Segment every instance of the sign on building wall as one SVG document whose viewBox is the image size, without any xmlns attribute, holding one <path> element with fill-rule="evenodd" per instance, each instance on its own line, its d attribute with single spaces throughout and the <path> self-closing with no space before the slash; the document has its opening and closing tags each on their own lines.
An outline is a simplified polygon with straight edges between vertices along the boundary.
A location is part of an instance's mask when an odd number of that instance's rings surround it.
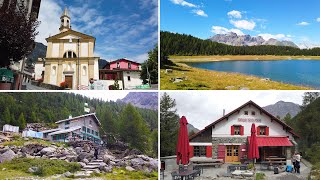
<svg viewBox="0 0 320 180">
<path fill-rule="evenodd" d="M 261 119 L 249 118 L 238 118 L 238 122 L 249 123 L 260 123 L 263 121 Z"/>
</svg>

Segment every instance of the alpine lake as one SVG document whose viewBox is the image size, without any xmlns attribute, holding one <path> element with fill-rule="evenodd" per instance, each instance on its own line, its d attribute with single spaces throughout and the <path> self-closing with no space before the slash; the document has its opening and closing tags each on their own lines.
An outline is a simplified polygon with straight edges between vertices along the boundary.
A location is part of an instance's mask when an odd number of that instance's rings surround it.
<svg viewBox="0 0 320 180">
<path fill-rule="evenodd" d="M 320 60 L 312 60 L 298 59 L 296 60 L 239 60 L 208 62 L 184 62 L 189 66 L 196 68 L 204 69 L 208 70 L 228 72 L 233 72 L 265 78 L 269 78 L 270 80 L 275 81 L 296 85 L 302 86 L 306 86 L 317 89 L 320 89 Z"/>
</svg>

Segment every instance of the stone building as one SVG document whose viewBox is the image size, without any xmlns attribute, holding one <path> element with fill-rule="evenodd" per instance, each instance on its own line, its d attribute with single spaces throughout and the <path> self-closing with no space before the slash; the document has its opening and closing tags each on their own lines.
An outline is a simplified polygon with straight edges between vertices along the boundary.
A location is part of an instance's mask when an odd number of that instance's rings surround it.
<svg viewBox="0 0 320 180">
<path fill-rule="evenodd" d="M 59 125 L 57 129 L 49 129 L 51 130 L 42 131 L 44 139 L 51 140 L 51 141 L 66 142 L 80 140 L 89 140 L 95 143 L 100 144 L 101 140 L 100 136 L 99 129 L 101 126 L 100 120 L 96 117 L 95 113 L 89 113 L 91 114 L 87 114 L 75 117 L 70 116 L 68 119 L 60 120 L 55 123 Z"/>
<path fill-rule="evenodd" d="M 202 130 L 190 137 L 190 143 L 191 157 L 200 156 L 216 159 L 222 159 L 226 162 L 239 162 L 242 158 L 246 159 L 247 155 L 249 141 L 251 134 L 251 129 L 252 123 L 256 123 L 257 139 L 259 150 L 260 158 L 258 161 L 264 160 L 270 156 L 277 156 L 291 158 L 294 151 L 296 151 L 297 144 L 295 140 L 299 136 L 293 132 L 293 129 L 285 123 L 266 111 L 258 105 L 251 101 L 250 101 L 220 118 L 207 126 Z"/>
<path fill-rule="evenodd" d="M 99 70 L 98 63 L 99 57 L 94 57 L 95 39 L 94 37 L 72 30 L 71 23 L 71 19 L 66 8 L 60 18 L 61 19 L 60 32 L 59 34 L 52 36 L 46 39 L 48 43 L 47 48 L 47 52 L 43 69 L 44 69 L 44 74 L 35 74 L 36 78 L 44 76 L 43 82 L 49 84 L 59 86 L 63 82 L 67 83 L 69 89 L 79 89 L 83 86 L 88 87 L 90 79 L 99 79 Z M 35 70 L 36 73 L 43 73 L 42 68 L 38 66 L 42 70 Z"/>
</svg>

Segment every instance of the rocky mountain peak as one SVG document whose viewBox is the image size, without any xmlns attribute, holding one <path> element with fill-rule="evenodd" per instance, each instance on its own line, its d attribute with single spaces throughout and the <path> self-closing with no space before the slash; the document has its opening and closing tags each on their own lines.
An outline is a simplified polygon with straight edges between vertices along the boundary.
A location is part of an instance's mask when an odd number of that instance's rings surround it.
<svg viewBox="0 0 320 180">
<path fill-rule="evenodd" d="M 234 46 L 248 46 L 267 45 L 285 46 L 289 46 L 298 48 L 298 46 L 292 42 L 290 41 L 280 41 L 276 39 L 272 38 L 268 40 L 264 40 L 261 36 L 253 36 L 246 34 L 248 35 L 238 35 L 235 33 L 231 32 L 227 34 L 218 34 L 209 38 L 209 40 L 216 42 L 222 43 Z"/>
<path fill-rule="evenodd" d="M 129 103 L 130 103 L 135 106 L 140 108 L 144 108 L 148 109 L 157 110 L 158 106 L 158 94 L 156 93 L 150 92 L 146 93 L 140 92 L 130 92 L 122 99 L 118 101 L 128 104 Z"/>
</svg>

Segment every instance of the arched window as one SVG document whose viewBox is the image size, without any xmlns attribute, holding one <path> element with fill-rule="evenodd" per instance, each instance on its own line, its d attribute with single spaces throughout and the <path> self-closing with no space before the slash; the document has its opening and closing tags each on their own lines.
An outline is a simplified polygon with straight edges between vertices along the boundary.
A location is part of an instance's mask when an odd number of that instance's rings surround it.
<svg viewBox="0 0 320 180">
<path fill-rule="evenodd" d="M 64 53 L 63 58 L 77 58 L 76 54 L 72 51 L 68 51 Z"/>
</svg>

